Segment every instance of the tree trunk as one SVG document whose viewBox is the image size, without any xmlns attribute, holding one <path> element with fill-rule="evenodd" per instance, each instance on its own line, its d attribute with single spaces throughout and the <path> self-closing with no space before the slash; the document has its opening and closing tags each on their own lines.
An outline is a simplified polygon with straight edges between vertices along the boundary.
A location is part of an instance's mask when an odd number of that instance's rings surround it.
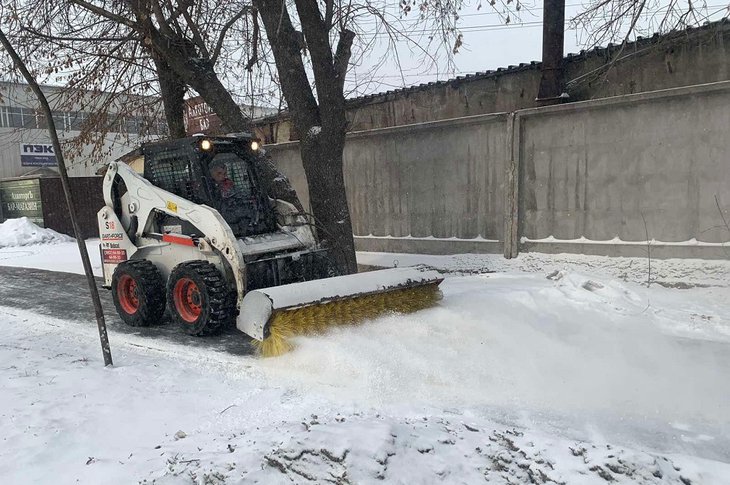
<svg viewBox="0 0 730 485">
<path fill-rule="evenodd" d="M 329 248 L 339 267 L 346 273 L 357 273 L 353 234 L 343 175 L 343 156 L 346 128 L 343 87 L 344 74 L 349 60 L 349 47 L 354 36 L 351 32 L 341 32 L 337 50 L 338 56 L 333 56 L 326 28 L 315 1 L 297 2 L 297 8 L 306 40 L 305 46 L 303 34 L 294 27 L 284 2 L 277 0 L 253 0 L 262 19 L 276 64 L 282 88 L 294 125 L 301 135 L 300 152 L 309 190 L 310 201 L 320 241 Z M 319 98 L 314 96 L 303 61 L 302 52 L 308 45 Z"/>
<path fill-rule="evenodd" d="M 329 248 L 339 267 L 348 274 L 357 272 L 352 226 L 344 182 L 343 165 L 343 152 L 345 137 L 344 127 L 340 132 L 327 134 L 323 132 L 315 136 L 304 136 L 300 143 L 300 151 L 309 189 L 309 197 L 320 240 L 324 246 Z"/>
<path fill-rule="evenodd" d="M 169 67 L 165 61 L 153 54 L 153 59 L 155 63 L 166 120 L 171 138 L 184 138 L 186 134 L 184 123 L 184 97 L 186 89 L 185 85 L 173 71 Z"/>
</svg>

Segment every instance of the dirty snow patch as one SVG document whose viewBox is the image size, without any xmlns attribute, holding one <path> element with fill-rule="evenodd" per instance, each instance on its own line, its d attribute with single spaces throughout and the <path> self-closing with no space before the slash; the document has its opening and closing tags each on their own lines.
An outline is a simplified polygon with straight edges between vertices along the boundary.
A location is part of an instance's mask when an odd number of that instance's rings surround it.
<svg viewBox="0 0 730 485">
<path fill-rule="evenodd" d="M 53 244 L 72 241 L 74 239 L 50 229 L 42 228 L 32 222 L 26 217 L 22 217 L 18 219 L 10 219 L 0 224 L 0 248 L 9 247 L 16 247 L 40 244 Z"/>
</svg>

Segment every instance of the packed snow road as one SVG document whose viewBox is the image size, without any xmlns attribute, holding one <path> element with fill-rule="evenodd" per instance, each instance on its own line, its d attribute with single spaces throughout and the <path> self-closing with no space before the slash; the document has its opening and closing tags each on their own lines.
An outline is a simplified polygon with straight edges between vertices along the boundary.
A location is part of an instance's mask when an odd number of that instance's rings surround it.
<svg viewBox="0 0 730 485">
<path fill-rule="evenodd" d="M 90 299 L 86 279 L 83 275 L 26 268 L 0 267 L 0 305 L 29 310 L 41 315 L 57 317 L 78 325 L 95 324 L 95 313 Z M 131 327 L 124 325 L 117 315 L 109 291 L 100 288 L 100 293 L 107 323 L 111 333 L 133 334 L 149 338 L 152 342 L 156 340 L 174 342 L 194 348 L 203 348 L 240 355 L 250 355 L 253 350 L 249 343 L 250 339 L 234 329 L 230 329 L 222 336 L 215 338 L 198 338 L 187 335 L 170 322 L 167 317 L 158 325 L 147 327 Z"/>
<path fill-rule="evenodd" d="M 317 337 L 299 338 L 297 350 L 280 358 L 264 360 L 248 355 L 247 338 L 233 334 L 202 340 L 183 336 L 170 324 L 132 331 L 110 316 L 109 330 L 116 367 L 103 369 L 83 277 L 0 267 L 0 413 L 5 424 L 0 430 L 0 475 L 8 483 L 225 483 L 478 483 L 628 483 L 725 484 L 730 482 L 730 268 L 725 262 L 652 262 L 652 287 L 640 284 L 648 276 L 641 260 L 525 255 L 510 263 L 491 256 L 442 257 L 360 254 L 361 263 L 379 264 L 423 262 L 454 272 L 443 283 L 444 300 L 436 307 L 410 316 L 389 316 Z M 488 268 L 500 272 L 476 274 Z"/>
</svg>

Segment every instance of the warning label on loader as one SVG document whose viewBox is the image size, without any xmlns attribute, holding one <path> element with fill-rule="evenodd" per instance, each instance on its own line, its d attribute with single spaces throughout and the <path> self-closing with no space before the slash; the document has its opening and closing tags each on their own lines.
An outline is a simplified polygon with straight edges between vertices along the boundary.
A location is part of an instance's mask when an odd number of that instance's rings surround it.
<svg viewBox="0 0 730 485">
<path fill-rule="evenodd" d="M 123 262 L 127 260 L 127 251 L 124 249 L 102 249 L 103 257 L 103 263 L 118 263 Z"/>
</svg>

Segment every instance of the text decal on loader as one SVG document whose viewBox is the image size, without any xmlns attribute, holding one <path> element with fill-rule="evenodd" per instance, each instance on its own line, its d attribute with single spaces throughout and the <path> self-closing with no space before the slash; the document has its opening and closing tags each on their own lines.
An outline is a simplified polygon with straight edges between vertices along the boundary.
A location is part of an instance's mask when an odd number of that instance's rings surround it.
<svg viewBox="0 0 730 485">
<path fill-rule="evenodd" d="M 127 251 L 124 249 L 103 249 L 103 263 L 118 263 L 123 262 L 127 260 Z"/>
</svg>

